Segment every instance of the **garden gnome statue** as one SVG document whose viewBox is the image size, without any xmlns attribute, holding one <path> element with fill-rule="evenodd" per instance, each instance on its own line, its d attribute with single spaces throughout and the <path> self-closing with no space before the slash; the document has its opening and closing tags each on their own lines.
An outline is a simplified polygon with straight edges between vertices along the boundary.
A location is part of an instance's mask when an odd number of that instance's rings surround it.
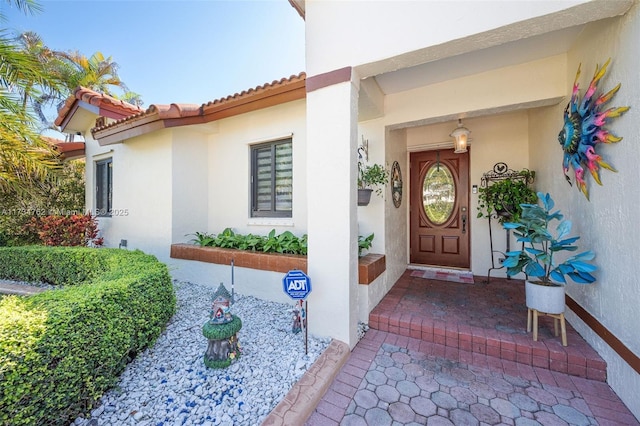
<svg viewBox="0 0 640 426">
<path fill-rule="evenodd" d="M 210 318 L 203 326 L 203 334 L 208 340 L 208 346 L 204 356 L 204 362 L 207 367 L 214 368 L 224 368 L 230 365 L 240 354 L 240 346 L 236 334 L 241 329 L 242 325 L 240 318 L 230 313 L 230 302 L 231 296 L 222 283 L 221 283 L 213 296 Z"/>
</svg>

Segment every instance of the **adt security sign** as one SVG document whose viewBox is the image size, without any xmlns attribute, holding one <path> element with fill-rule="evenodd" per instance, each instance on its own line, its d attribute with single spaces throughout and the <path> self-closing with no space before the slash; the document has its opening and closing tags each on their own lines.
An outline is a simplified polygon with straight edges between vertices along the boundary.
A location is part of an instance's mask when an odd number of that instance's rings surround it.
<svg viewBox="0 0 640 426">
<path fill-rule="evenodd" d="M 305 273 L 299 270 L 292 270 L 287 273 L 283 279 L 283 289 L 293 300 L 304 300 L 311 291 L 311 280 Z"/>
</svg>

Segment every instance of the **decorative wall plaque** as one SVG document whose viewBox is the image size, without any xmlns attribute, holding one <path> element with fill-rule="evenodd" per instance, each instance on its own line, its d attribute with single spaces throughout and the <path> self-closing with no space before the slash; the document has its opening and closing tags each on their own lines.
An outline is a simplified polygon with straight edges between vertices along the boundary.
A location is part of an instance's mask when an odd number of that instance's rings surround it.
<svg viewBox="0 0 640 426">
<path fill-rule="evenodd" d="M 394 161 L 392 166 L 391 175 L 391 183 L 392 197 L 393 203 L 396 208 L 400 207 L 402 200 L 402 194 L 403 184 L 400 166 L 398 162 Z"/>
</svg>

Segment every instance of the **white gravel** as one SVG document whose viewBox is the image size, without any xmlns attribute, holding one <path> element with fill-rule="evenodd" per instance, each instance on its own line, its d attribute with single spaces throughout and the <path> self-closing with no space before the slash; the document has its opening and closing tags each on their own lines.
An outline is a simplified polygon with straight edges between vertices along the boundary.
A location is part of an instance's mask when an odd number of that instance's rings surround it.
<svg viewBox="0 0 640 426">
<path fill-rule="evenodd" d="M 122 374 L 116 386 L 102 397 L 87 419 L 79 418 L 74 421 L 75 425 L 137 425 L 141 426 L 192 425 L 259 425 L 330 343 L 330 339 L 308 338 L 308 354 L 305 356 L 304 335 L 291 333 L 293 304 L 284 304 L 269 302 L 249 296 L 236 295 L 231 312 L 242 320 L 242 328 L 238 334 L 243 355 L 227 369 L 209 369 L 204 366 L 203 357 L 208 341 L 202 334 L 202 326 L 209 318 L 210 301 L 214 290 L 210 287 L 184 282 L 174 282 L 178 300 L 176 313 L 154 346 L 138 355 Z"/>
</svg>

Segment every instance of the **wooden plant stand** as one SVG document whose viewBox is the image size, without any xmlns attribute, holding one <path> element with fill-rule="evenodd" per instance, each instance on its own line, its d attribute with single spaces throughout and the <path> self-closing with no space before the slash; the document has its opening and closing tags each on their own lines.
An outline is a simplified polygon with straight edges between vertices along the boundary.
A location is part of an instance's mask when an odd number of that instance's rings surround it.
<svg viewBox="0 0 640 426">
<path fill-rule="evenodd" d="M 536 341 L 538 340 L 538 316 L 541 315 L 552 317 L 554 320 L 554 333 L 557 338 L 558 335 L 558 321 L 560 322 L 562 341 L 562 345 L 566 347 L 567 345 L 566 329 L 565 318 L 564 313 L 556 314 L 551 314 L 538 311 L 534 309 L 528 308 L 527 319 L 527 332 L 530 332 L 532 329 L 532 317 L 533 319 L 533 340 Z"/>
</svg>

